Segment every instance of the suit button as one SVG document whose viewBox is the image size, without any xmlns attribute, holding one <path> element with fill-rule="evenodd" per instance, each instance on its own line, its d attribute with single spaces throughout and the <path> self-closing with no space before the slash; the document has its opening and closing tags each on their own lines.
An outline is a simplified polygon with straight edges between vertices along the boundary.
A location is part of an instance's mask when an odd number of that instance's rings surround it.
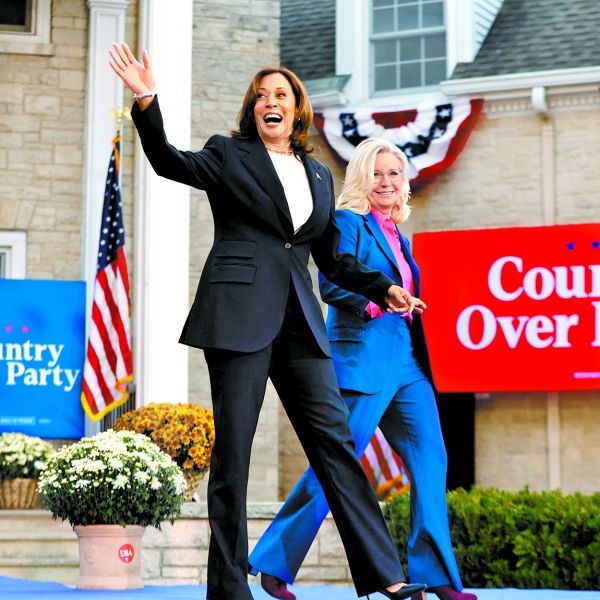
<svg viewBox="0 0 600 600">
<path fill-rule="evenodd" d="M 286 248 L 284 249 L 290 249 L 292 246 L 292 244 L 288 242 L 289 243 L 285 243 L 284 247 Z"/>
</svg>

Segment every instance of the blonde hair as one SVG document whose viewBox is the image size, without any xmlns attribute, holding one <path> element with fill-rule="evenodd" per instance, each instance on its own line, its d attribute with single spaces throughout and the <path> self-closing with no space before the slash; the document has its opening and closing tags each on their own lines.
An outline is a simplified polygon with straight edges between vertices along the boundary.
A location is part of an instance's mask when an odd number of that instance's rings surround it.
<svg viewBox="0 0 600 600">
<path fill-rule="evenodd" d="M 381 138 L 368 138 L 357 146 L 347 167 L 344 185 L 336 203 L 337 209 L 347 209 L 359 214 L 368 214 L 371 208 L 368 196 L 374 184 L 374 168 L 376 160 L 378 154 L 387 153 L 391 154 L 399 160 L 404 173 L 404 183 L 401 190 L 401 200 L 393 207 L 391 218 L 397 223 L 406 221 L 410 214 L 411 208 L 408 202 L 410 195 L 410 187 L 408 177 L 408 160 L 406 156 L 397 146 Z"/>
</svg>

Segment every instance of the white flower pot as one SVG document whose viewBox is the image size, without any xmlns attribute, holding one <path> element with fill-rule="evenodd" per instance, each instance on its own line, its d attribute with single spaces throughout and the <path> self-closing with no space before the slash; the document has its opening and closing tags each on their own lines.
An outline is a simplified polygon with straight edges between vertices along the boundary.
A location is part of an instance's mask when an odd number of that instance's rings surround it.
<svg viewBox="0 0 600 600">
<path fill-rule="evenodd" d="M 116 590 L 139 589 L 144 587 L 143 581 L 140 574 L 141 566 L 142 537 L 145 528 L 140 526 L 100 525 L 74 526 L 79 543 L 80 573 L 77 583 L 77 589 L 95 589 Z"/>
</svg>

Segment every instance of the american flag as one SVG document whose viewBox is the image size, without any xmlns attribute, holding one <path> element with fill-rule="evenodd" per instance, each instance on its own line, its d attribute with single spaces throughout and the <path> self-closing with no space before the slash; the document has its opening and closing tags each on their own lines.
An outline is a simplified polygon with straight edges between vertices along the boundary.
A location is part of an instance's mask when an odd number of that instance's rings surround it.
<svg viewBox="0 0 600 600">
<path fill-rule="evenodd" d="M 382 108 L 384 107 L 331 108 L 315 114 L 315 124 L 320 135 L 332 153 L 333 157 L 344 167 L 350 159 L 355 147 L 362 141 L 370 137 L 383 138 L 399 147 L 407 156 L 409 163 L 409 178 L 413 192 L 450 166 L 461 152 L 476 124 L 483 106 L 483 99 L 455 98 L 422 103 L 412 106 Z"/>
<path fill-rule="evenodd" d="M 128 384 L 133 378 L 130 330 L 130 296 L 128 270 L 125 253 L 125 238 L 119 182 L 120 156 L 120 134 L 113 139 L 113 146 L 108 169 L 104 198 L 95 286 L 81 399 L 84 410 L 92 421 L 97 421 L 113 409 L 127 401 L 129 395 Z"/>
<path fill-rule="evenodd" d="M 407 471 L 401 459 L 393 450 L 386 440 L 381 431 L 377 429 L 360 461 L 371 484 L 380 500 L 385 500 L 390 494 L 403 492 L 408 490 L 410 485 Z"/>
</svg>

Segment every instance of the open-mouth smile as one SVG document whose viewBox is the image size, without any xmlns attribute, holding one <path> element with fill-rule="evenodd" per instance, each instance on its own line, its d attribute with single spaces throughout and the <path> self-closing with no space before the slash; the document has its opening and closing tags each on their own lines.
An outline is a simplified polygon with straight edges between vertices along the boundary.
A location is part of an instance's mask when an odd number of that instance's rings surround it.
<svg viewBox="0 0 600 600">
<path fill-rule="evenodd" d="M 269 113 L 265 115 L 263 119 L 266 124 L 278 124 L 282 122 L 284 118 L 280 115 L 276 113 Z"/>
</svg>

